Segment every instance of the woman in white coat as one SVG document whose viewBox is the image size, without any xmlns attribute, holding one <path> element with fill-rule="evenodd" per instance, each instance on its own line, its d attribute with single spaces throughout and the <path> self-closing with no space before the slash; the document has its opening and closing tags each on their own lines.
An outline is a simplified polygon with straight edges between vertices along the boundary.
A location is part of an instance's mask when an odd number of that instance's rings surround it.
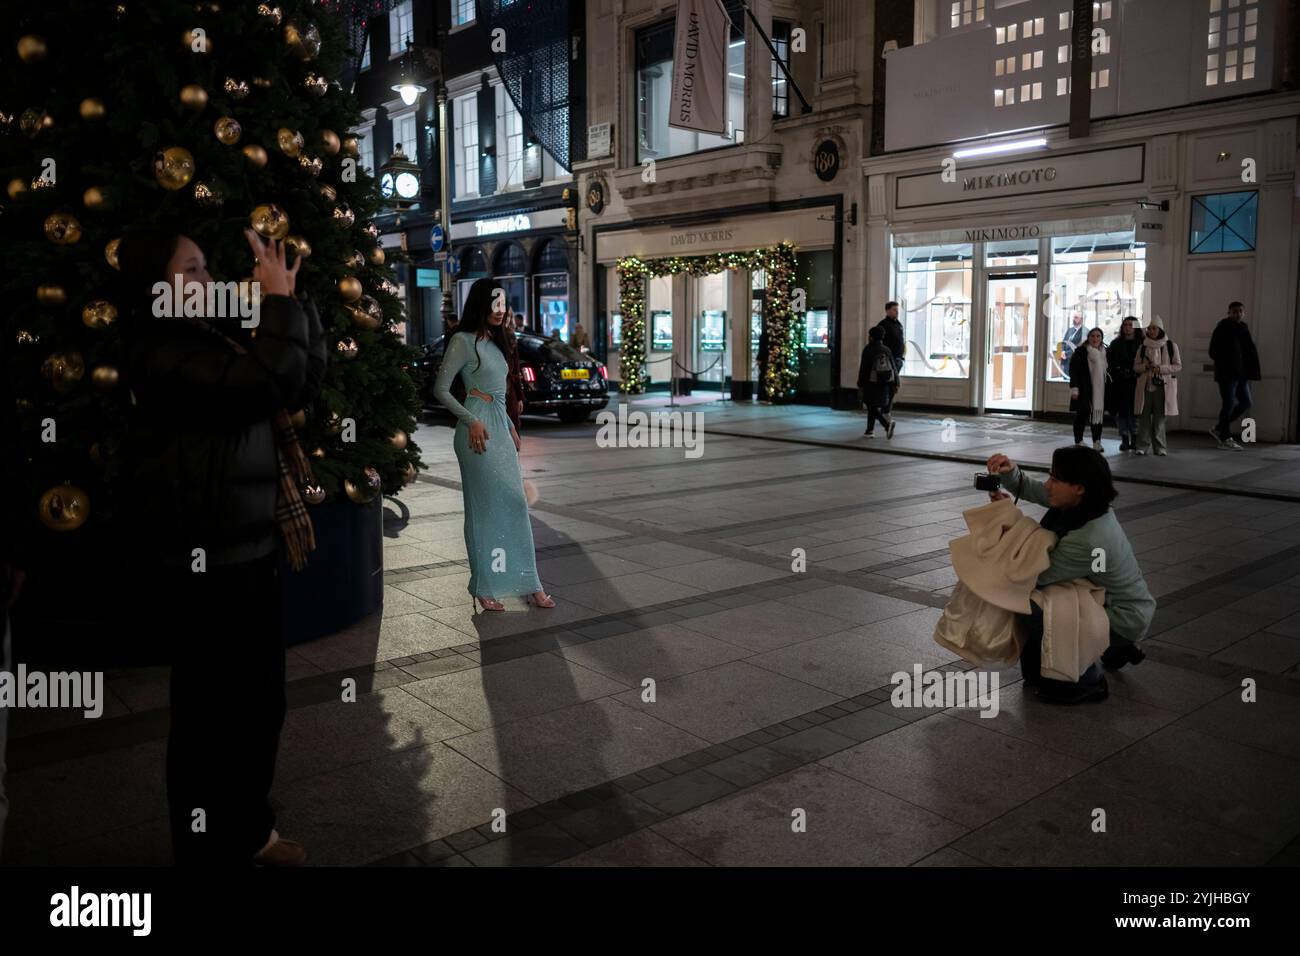
<svg viewBox="0 0 1300 956">
<path fill-rule="evenodd" d="M 1139 418 L 1139 431 L 1133 454 L 1144 455 L 1153 448 L 1157 456 L 1167 455 L 1166 432 L 1166 417 L 1178 414 L 1176 375 L 1182 368 L 1178 347 L 1165 334 L 1161 319 L 1157 316 L 1148 325 L 1134 362 L 1134 369 L 1138 376 L 1135 387 L 1134 414 Z"/>
</svg>

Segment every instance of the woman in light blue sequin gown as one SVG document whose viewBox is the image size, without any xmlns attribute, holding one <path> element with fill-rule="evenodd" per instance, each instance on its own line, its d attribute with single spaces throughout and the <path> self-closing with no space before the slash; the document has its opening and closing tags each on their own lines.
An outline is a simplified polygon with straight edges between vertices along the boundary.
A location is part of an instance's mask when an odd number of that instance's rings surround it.
<svg viewBox="0 0 1300 956">
<path fill-rule="evenodd" d="M 470 288 L 458 330 L 448 344 L 435 384 L 435 396 L 458 417 L 453 444 L 460 468 L 464 498 L 466 548 L 471 571 L 468 590 L 486 610 L 503 611 L 499 598 L 524 594 L 538 607 L 554 607 L 554 601 L 543 591 L 536 571 L 535 552 L 518 455 L 519 439 L 506 411 L 508 360 L 504 351 L 514 345 L 506 337 L 515 334 L 503 325 L 505 302 L 491 279 L 480 279 Z M 458 373 L 465 388 L 464 405 L 453 396 L 450 388 Z"/>
</svg>

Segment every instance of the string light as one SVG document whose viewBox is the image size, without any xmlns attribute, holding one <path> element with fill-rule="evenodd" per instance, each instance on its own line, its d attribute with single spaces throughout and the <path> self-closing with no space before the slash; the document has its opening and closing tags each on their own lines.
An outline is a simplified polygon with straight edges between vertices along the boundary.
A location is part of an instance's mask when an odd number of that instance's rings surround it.
<svg viewBox="0 0 1300 956">
<path fill-rule="evenodd" d="M 645 284 L 648 279 L 683 273 L 696 278 L 730 270 L 764 270 L 768 276 L 766 305 L 763 320 L 768 342 L 768 355 L 761 387 L 765 398 L 773 402 L 789 399 L 795 394 L 801 357 L 805 344 L 805 322 L 803 314 L 794 312 L 791 305 L 796 265 L 795 247 L 784 241 L 773 247 L 741 252 L 721 253 L 690 257 L 675 256 L 650 260 L 628 257 L 618 260 L 621 313 L 623 317 L 620 369 L 623 392 L 630 394 L 642 394 L 648 381 L 646 369 Z"/>
</svg>

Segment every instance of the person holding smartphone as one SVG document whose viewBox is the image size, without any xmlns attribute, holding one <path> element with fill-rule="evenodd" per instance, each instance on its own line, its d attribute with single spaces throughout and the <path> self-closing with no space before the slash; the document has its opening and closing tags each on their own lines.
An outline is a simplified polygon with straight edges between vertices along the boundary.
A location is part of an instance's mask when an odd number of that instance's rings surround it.
<svg viewBox="0 0 1300 956">
<path fill-rule="evenodd" d="M 1145 654 L 1139 644 L 1150 625 L 1156 606 L 1130 544 L 1110 505 L 1117 495 L 1106 458 L 1093 449 L 1077 445 L 1055 449 L 1047 481 L 1041 482 L 1028 476 L 1005 454 L 995 454 L 985 463 L 988 473 L 997 477 L 1002 490 L 988 492 L 991 500 L 1008 497 L 1008 493 L 1048 509 L 1039 524 L 1057 535 L 1057 542 L 1050 552 L 1051 564 L 1038 578 L 1037 587 L 1083 578 L 1105 589 L 1104 607 L 1111 627 L 1110 646 L 1101 657 L 1103 667 L 1114 670 L 1143 661 Z M 1030 615 L 1021 615 L 1027 637 L 1019 660 L 1026 685 L 1035 687 L 1039 697 L 1053 703 L 1071 704 L 1108 697 L 1108 684 L 1096 662 L 1075 682 L 1047 679 L 1040 676 L 1040 656 L 1043 633 L 1042 610 L 1034 604 Z"/>
</svg>

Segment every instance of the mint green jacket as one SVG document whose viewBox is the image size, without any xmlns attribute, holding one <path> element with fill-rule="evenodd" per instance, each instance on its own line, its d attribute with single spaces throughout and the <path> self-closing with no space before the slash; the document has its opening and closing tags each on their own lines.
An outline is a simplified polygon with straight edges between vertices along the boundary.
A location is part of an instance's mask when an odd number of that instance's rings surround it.
<svg viewBox="0 0 1300 956">
<path fill-rule="evenodd" d="M 1150 593 L 1129 542 L 1111 508 L 1102 515 L 1064 535 L 1050 552 L 1050 565 L 1040 576 L 1037 583 L 1040 588 L 1056 583 L 1083 578 L 1105 589 L 1104 606 L 1112 631 L 1131 640 L 1137 640 L 1144 636 L 1151 623 L 1157 603 Z M 1044 483 L 1025 475 L 1017 468 L 1000 476 L 1002 487 L 1026 501 L 1050 507 Z"/>
</svg>

